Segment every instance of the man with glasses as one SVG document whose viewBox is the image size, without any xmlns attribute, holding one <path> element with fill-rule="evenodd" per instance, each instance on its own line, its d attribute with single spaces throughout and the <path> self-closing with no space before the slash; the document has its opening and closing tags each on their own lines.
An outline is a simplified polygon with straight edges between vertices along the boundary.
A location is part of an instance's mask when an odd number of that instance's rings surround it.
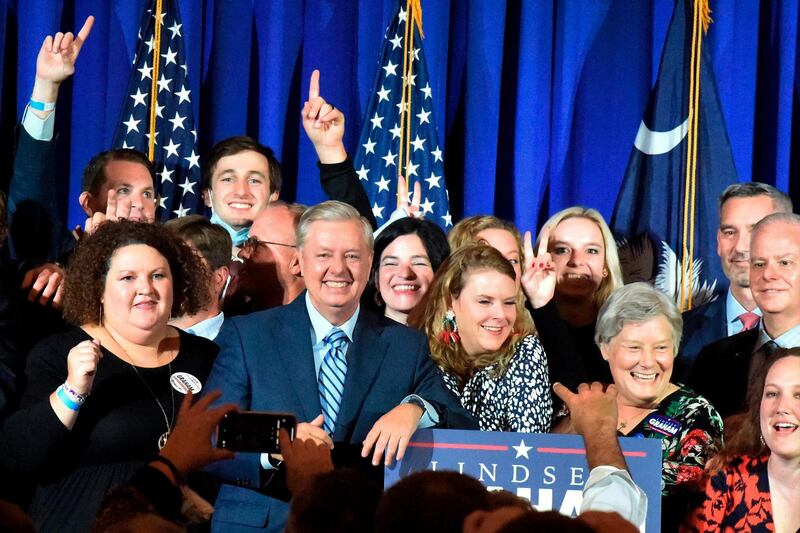
<svg viewBox="0 0 800 533">
<path fill-rule="evenodd" d="M 243 262 L 237 277 L 234 293 L 226 304 L 226 313 L 231 314 L 240 314 L 285 305 L 294 300 L 305 288 L 304 280 L 300 275 L 299 265 L 295 244 L 295 231 L 299 218 L 305 210 L 305 206 L 275 201 L 257 215 L 250 229 L 249 238 L 243 243 L 239 252 L 239 257 Z"/>
</svg>

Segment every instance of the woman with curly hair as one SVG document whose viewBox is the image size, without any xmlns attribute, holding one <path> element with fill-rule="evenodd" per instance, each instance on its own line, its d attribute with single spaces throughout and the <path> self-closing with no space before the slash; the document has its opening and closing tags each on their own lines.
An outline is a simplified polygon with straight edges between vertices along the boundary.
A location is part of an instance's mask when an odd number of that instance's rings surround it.
<svg viewBox="0 0 800 533">
<path fill-rule="evenodd" d="M 443 372 L 445 383 L 460 399 L 462 405 L 478 419 L 481 431 L 547 432 L 549 428 L 552 411 L 546 356 L 526 315 L 515 281 L 515 272 L 508 260 L 495 248 L 482 244 L 472 244 L 456 249 L 438 270 L 424 299 L 410 314 L 409 324 L 427 333 L 432 358 Z"/>
<path fill-rule="evenodd" d="M 80 243 L 67 267 L 63 303 L 64 317 L 76 326 L 65 333 L 45 338 L 31 353 L 26 364 L 27 387 L 19 410 L 6 420 L 0 440 L 4 441 L 3 466 L 28 475 L 38 483 L 28 512 L 39 531 L 88 531 L 106 492 L 128 480 L 138 468 L 165 446 L 185 393 L 199 393 L 219 349 L 211 342 L 182 332 L 167 324 L 170 317 L 198 312 L 207 302 L 208 273 L 197 254 L 168 230 L 158 225 L 121 220 L 102 224 L 93 235 Z"/>
<path fill-rule="evenodd" d="M 693 531 L 731 531 L 742 532 L 759 531 L 794 532 L 800 530 L 800 446 L 800 347 L 776 351 L 767 362 L 758 361 L 753 365 L 747 399 L 748 408 L 741 419 L 741 425 L 708 469 L 710 476 L 707 480 L 703 497 L 689 518 L 688 530 Z"/>
</svg>

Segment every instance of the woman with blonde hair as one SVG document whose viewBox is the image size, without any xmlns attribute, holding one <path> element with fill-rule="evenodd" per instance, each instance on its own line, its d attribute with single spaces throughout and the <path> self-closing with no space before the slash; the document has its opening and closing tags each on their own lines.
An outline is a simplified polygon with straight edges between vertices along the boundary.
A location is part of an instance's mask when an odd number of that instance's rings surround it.
<svg viewBox="0 0 800 533">
<path fill-rule="evenodd" d="M 409 324 L 427 333 L 432 358 L 443 372 L 446 385 L 460 398 L 461 404 L 477 418 L 481 429 L 487 431 L 545 432 L 549 430 L 552 408 L 546 356 L 527 315 L 516 284 L 517 275 L 509 262 L 496 248 L 482 244 L 467 244 L 454 251 L 437 272 L 425 297 L 409 316 Z"/>
<path fill-rule="evenodd" d="M 548 353 L 579 355 L 579 365 L 571 365 L 572 382 L 592 381 L 611 382 L 610 371 L 593 339 L 598 312 L 613 291 L 623 285 L 621 270 L 615 241 L 608 226 L 599 212 L 594 209 L 575 206 L 565 209 L 553 215 L 545 224 L 537 240 L 538 254 L 534 256 L 529 234 L 525 240 L 525 267 L 529 272 L 523 277 L 522 288 L 529 301 L 531 314 L 541 333 L 542 342 Z"/>
</svg>

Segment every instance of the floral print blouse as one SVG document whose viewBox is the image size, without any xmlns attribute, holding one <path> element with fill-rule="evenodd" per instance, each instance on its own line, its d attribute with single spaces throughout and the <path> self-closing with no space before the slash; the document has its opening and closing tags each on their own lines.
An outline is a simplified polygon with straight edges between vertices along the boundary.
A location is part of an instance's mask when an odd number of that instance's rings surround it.
<svg viewBox="0 0 800 533">
<path fill-rule="evenodd" d="M 681 485 L 698 485 L 702 479 L 706 460 L 716 454 L 722 442 L 723 425 L 721 417 L 713 406 L 705 399 L 683 385 L 678 385 L 678 389 L 663 399 L 654 412 L 648 415 L 625 436 L 662 439 L 662 496 L 668 496 L 678 491 Z"/>
<path fill-rule="evenodd" d="M 460 400 L 462 406 L 473 414 L 479 422 L 480 429 L 486 431 L 549 432 L 552 413 L 552 398 L 550 393 L 547 360 L 543 347 L 536 336 L 528 335 L 515 346 L 515 353 L 503 374 L 495 377 L 496 365 L 491 365 L 478 370 L 460 390 L 457 378 L 443 371 L 444 383 Z"/>
<path fill-rule="evenodd" d="M 707 480 L 704 497 L 689 518 L 688 527 L 684 531 L 701 532 L 709 531 L 728 532 L 773 532 L 774 528 L 767 468 L 768 454 L 756 457 L 742 456 L 735 459 L 719 472 Z"/>
</svg>

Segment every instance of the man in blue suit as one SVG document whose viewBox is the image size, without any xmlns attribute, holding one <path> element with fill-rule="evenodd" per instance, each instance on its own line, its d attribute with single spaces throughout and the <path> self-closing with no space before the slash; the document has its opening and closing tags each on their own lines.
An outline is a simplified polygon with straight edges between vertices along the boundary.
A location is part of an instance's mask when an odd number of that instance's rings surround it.
<svg viewBox="0 0 800 533">
<path fill-rule="evenodd" d="M 428 356 L 427 339 L 421 333 L 360 308 L 359 301 L 368 280 L 372 259 L 372 227 L 355 209 L 341 202 L 327 201 L 308 210 L 299 221 L 296 234 L 300 270 L 308 289 L 289 305 L 227 320 L 217 339 L 221 350 L 207 383 L 206 390 L 222 389 L 220 401 L 237 403 L 242 409 L 295 413 L 299 422 L 295 437 L 342 448 L 357 444 L 361 457 L 370 457 L 373 465 L 401 458 L 411 436 L 418 427 L 444 426 L 478 429 L 475 420 L 461 408 L 457 398 L 447 391 L 439 373 Z M 235 459 L 218 464 L 215 471 L 228 482 L 219 492 L 212 526 L 215 531 L 283 531 L 288 514 L 288 499 L 280 466 L 268 455 L 239 453 Z"/>
<path fill-rule="evenodd" d="M 755 224 L 768 215 L 778 212 L 792 213 L 792 201 L 786 194 L 767 184 L 756 182 L 732 184 L 725 189 L 720 197 L 720 224 L 717 234 L 717 251 L 725 274 L 729 281 L 729 288 L 724 296 L 720 295 L 713 301 L 683 314 L 684 323 L 683 340 L 676 366 L 675 375 L 677 380 L 685 383 L 689 379 L 696 359 L 703 347 L 716 341 L 756 327 L 761 314 L 751 294 L 749 272 L 751 230 Z"/>
</svg>

